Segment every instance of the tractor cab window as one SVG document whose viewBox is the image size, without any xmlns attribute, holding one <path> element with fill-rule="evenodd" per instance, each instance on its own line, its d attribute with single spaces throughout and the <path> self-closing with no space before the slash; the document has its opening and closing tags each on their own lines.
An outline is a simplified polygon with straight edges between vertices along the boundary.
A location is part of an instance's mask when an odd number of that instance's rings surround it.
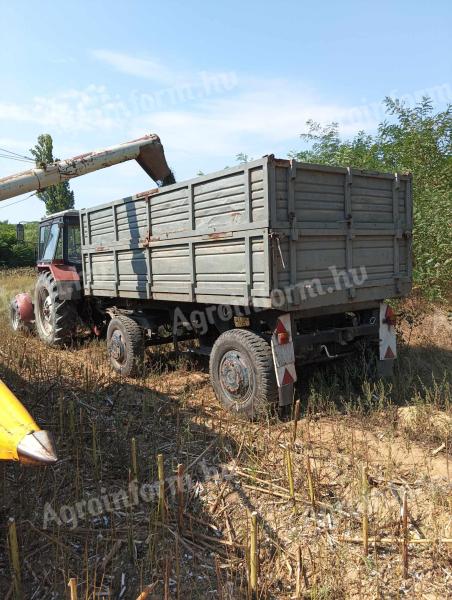
<svg viewBox="0 0 452 600">
<path fill-rule="evenodd" d="M 69 263 L 81 263 L 81 244 L 80 227 L 78 223 L 69 223 L 67 226 L 67 258 Z"/>
<path fill-rule="evenodd" d="M 39 260 L 41 260 L 43 256 L 45 248 L 47 244 L 50 232 L 50 225 L 48 226 L 40 226 L 39 241 L 38 256 Z"/>
<path fill-rule="evenodd" d="M 39 242 L 40 250 L 40 260 L 45 261 L 50 261 L 56 259 L 63 259 L 63 249 L 59 223 L 54 223 L 40 228 L 40 244 Z"/>
</svg>

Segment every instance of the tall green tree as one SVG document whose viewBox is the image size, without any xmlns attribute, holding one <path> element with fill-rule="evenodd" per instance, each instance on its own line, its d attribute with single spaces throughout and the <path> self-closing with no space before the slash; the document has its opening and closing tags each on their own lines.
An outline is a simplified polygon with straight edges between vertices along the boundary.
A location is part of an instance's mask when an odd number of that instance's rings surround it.
<svg viewBox="0 0 452 600">
<path fill-rule="evenodd" d="M 435 112 L 430 98 L 424 97 L 417 105 L 411 108 L 397 99 L 386 98 L 384 102 L 388 118 L 379 124 L 376 135 L 371 135 L 361 131 L 351 139 L 341 139 L 338 123 L 332 123 L 324 127 L 312 121 L 307 122 L 308 130 L 300 136 L 307 145 L 307 149 L 289 154 L 298 161 L 385 171 L 411 172 L 413 177 L 414 223 L 413 237 L 414 247 L 414 280 L 429 298 L 444 298 L 451 294 L 452 268 L 452 109 L 450 105 L 443 111 Z"/>
<path fill-rule="evenodd" d="M 40 200 L 44 201 L 46 208 L 46 213 L 50 214 L 69 209 L 74 208 L 74 194 L 71 190 L 68 182 L 64 182 L 57 185 L 52 186 L 37 194 Z M 34 148 L 29 150 L 35 159 L 37 167 L 45 169 L 47 165 L 51 164 L 57 160 L 53 155 L 53 141 L 51 135 L 47 134 L 43 134 L 38 137 L 38 141 Z"/>
</svg>

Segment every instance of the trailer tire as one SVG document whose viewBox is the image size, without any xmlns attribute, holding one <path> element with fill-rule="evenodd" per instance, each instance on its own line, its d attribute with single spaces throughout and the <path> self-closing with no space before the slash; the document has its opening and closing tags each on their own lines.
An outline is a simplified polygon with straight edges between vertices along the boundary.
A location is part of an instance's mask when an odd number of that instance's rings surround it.
<svg viewBox="0 0 452 600">
<path fill-rule="evenodd" d="M 125 377 L 133 377 L 138 375 L 142 367 L 144 360 L 144 350 L 145 350 L 143 329 L 130 317 L 123 315 L 117 315 L 111 319 L 107 331 L 107 349 L 111 365 L 116 372 Z"/>
<path fill-rule="evenodd" d="M 268 412 L 269 406 L 276 403 L 278 398 L 278 391 L 271 349 L 269 343 L 262 337 L 251 331 L 237 328 L 225 332 L 219 336 L 213 346 L 210 357 L 210 375 L 213 388 L 217 397 L 227 410 L 251 419 Z"/>
<path fill-rule="evenodd" d="M 69 340 L 77 323 L 77 310 L 75 304 L 69 300 L 62 300 L 59 298 L 57 282 L 49 271 L 45 271 L 40 274 L 36 283 L 34 303 L 35 309 L 35 319 L 36 329 L 40 339 L 45 343 L 51 346 L 62 346 Z"/>
</svg>

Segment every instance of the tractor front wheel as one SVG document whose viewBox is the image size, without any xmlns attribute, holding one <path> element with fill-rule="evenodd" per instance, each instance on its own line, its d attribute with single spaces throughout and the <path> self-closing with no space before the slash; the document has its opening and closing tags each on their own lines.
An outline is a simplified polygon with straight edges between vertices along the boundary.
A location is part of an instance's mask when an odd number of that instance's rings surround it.
<svg viewBox="0 0 452 600">
<path fill-rule="evenodd" d="M 33 324 L 31 322 L 23 320 L 21 313 L 17 297 L 16 297 L 11 300 L 10 305 L 10 314 L 9 312 L 10 320 L 10 324 L 13 331 L 18 331 L 31 332 L 33 328 Z"/>
</svg>

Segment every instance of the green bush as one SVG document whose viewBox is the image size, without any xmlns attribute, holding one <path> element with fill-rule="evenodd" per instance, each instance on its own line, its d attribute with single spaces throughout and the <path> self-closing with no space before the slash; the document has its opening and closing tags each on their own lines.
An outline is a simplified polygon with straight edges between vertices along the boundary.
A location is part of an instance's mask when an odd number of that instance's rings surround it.
<svg viewBox="0 0 452 600">
<path fill-rule="evenodd" d="M 312 121 L 307 122 L 308 132 L 300 135 L 309 147 L 305 150 L 289 154 L 298 161 L 394 172 L 411 172 L 413 176 L 414 225 L 413 232 L 414 264 L 413 274 L 414 282 L 426 297 L 433 299 L 446 299 L 451 295 L 452 264 L 452 107 L 448 106 L 444 111 L 435 113 L 430 99 L 426 97 L 413 108 L 409 108 L 400 101 L 389 98 L 385 99 L 386 112 L 392 120 L 380 123 L 376 135 L 370 135 L 361 130 L 352 140 L 342 140 L 339 134 L 339 127 L 336 122 L 324 127 Z"/>
<path fill-rule="evenodd" d="M 12 267 L 33 266 L 36 260 L 35 256 L 35 252 L 37 236 L 37 224 L 33 223 L 25 225 L 25 243 L 18 243 L 16 237 L 16 226 L 8 223 L 0 223 L 0 266 Z"/>
</svg>

